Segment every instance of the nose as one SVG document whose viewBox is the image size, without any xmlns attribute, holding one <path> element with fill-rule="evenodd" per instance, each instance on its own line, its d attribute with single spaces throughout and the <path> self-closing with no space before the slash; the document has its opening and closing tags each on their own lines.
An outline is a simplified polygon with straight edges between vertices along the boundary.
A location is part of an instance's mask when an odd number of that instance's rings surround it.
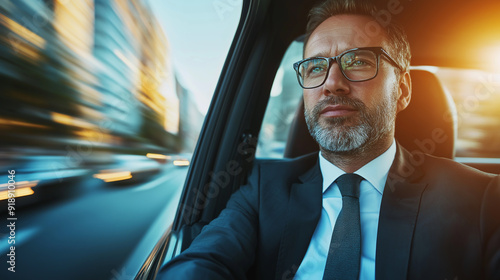
<svg viewBox="0 0 500 280">
<path fill-rule="evenodd" d="M 328 95 L 332 94 L 337 95 L 345 95 L 350 92 L 349 81 L 345 78 L 340 69 L 339 64 L 334 61 L 332 61 L 327 78 L 323 86 L 323 94 Z"/>
</svg>

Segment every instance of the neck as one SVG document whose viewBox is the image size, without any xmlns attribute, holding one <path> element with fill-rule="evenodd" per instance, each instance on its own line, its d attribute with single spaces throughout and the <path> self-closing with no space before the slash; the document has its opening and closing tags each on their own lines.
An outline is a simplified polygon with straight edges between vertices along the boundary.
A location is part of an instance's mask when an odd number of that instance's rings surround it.
<svg viewBox="0 0 500 280">
<path fill-rule="evenodd" d="M 345 152 L 334 152 L 326 150 L 320 147 L 323 157 L 330 162 L 347 173 L 352 173 L 358 170 L 362 167 L 388 150 L 392 143 L 394 136 L 392 132 L 388 137 L 384 137 L 377 141 L 372 142 L 368 142 L 364 145 L 354 150 Z"/>
</svg>

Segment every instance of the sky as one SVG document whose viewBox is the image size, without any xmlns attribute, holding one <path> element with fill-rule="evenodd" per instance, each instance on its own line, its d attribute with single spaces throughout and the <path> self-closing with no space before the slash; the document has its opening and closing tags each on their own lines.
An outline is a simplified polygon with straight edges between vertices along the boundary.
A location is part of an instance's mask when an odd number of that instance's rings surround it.
<svg viewBox="0 0 500 280">
<path fill-rule="evenodd" d="M 243 0 L 147 0 L 156 16 L 165 33 L 170 49 L 170 57 L 179 80 L 194 96 L 195 101 L 200 111 L 205 114 L 207 110 L 220 73 L 239 21 Z"/>
</svg>

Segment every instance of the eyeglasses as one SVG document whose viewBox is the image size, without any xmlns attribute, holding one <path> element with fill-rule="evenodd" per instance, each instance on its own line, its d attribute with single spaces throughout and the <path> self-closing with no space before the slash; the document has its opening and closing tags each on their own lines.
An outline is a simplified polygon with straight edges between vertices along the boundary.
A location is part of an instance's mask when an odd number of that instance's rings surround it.
<svg viewBox="0 0 500 280">
<path fill-rule="evenodd" d="M 382 47 L 365 47 L 363 48 L 357 48 L 348 50 L 334 57 L 314 57 L 301 60 L 293 64 L 300 86 L 305 89 L 309 89 L 322 86 L 325 82 L 328 76 L 329 71 L 334 61 L 336 61 L 344 77 L 351 82 L 357 82 L 366 81 L 375 78 L 378 73 L 380 57 L 382 54 L 394 65 L 401 70 L 403 70 L 388 53 Z"/>
</svg>

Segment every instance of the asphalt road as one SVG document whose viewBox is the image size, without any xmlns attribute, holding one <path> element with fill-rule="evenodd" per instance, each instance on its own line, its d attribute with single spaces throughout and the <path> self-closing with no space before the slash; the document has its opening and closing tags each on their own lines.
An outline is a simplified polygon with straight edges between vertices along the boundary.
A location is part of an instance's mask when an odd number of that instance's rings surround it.
<svg viewBox="0 0 500 280">
<path fill-rule="evenodd" d="M 7 212 L 1 212 L 0 261 L 0 279 L 49 279 L 53 280 L 62 279 L 133 279 L 134 275 L 124 273 L 124 264 L 129 263 L 132 255 L 139 260 L 153 247 L 157 240 L 151 240 L 151 236 L 159 236 L 162 232 L 152 232 L 153 224 L 157 224 L 153 231 L 159 228 L 166 229 L 173 220 L 187 171 L 187 167 L 178 167 L 165 163 L 159 173 L 141 182 L 132 184 L 114 185 L 88 176 L 57 189 L 68 190 L 67 194 L 54 200 L 42 201 L 30 205 L 18 206 L 16 210 L 15 233 L 15 272 L 7 271 L 10 266 L 7 262 L 10 254 L 8 219 Z"/>
</svg>

